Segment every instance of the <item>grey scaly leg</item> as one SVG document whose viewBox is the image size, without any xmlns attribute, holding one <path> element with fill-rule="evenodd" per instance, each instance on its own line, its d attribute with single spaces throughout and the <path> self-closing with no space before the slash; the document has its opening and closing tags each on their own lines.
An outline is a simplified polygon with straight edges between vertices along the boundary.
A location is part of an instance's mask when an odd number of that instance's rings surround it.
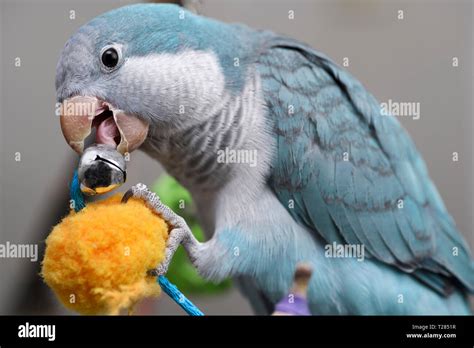
<svg viewBox="0 0 474 348">
<path fill-rule="evenodd" d="M 202 246 L 202 245 L 193 235 L 185 220 L 180 216 L 174 213 L 170 208 L 163 204 L 157 195 L 149 190 L 146 185 L 139 183 L 126 192 L 122 200 L 123 203 L 127 202 L 132 196 L 144 200 L 147 206 L 163 218 L 171 227 L 165 252 L 165 260 L 155 269 L 148 272 L 152 275 L 157 276 L 166 274 L 170 263 L 173 256 L 180 244 L 184 247 L 193 265 L 197 259 L 198 253 Z"/>
</svg>

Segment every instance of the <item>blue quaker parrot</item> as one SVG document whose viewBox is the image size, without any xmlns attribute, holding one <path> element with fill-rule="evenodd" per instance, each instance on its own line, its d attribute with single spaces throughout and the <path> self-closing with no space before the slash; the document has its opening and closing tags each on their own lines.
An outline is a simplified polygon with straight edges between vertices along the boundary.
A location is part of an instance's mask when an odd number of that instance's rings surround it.
<svg viewBox="0 0 474 348">
<path fill-rule="evenodd" d="M 467 246 L 428 175 L 426 166 L 410 137 L 394 117 L 383 115 L 379 103 L 357 80 L 324 55 L 302 43 L 267 31 L 257 31 L 241 25 L 231 25 L 193 14 L 174 4 L 140 4 L 120 8 L 101 15 L 83 26 L 67 41 L 58 62 L 56 81 L 57 98 L 62 110 L 61 124 L 66 140 L 77 152 L 82 152 L 85 139 L 95 127 L 95 142 L 116 147 L 119 152 L 126 153 L 139 147 L 163 165 L 165 169 L 190 191 L 196 203 L 200 220 L 210 239 L 202 244 L 194 238 L 185 222 L 167 208 L 142 184 L 133 187 L 132 193 L 149 201 L 173 226 L 167 246 L 166 261 L 155 270 L 163 275 L 176 248 L 181 244 L 202 276 L 214 281 L 234 276 L 258 313 L 269 313 L 291 286 L 294 270 L 299 262 L 309 263 L 314 271 L 309 287 L 308 302 L 312 314 L 470 314 L 467 295 L 474 290 L 474 264 Z M 357 258 L 350 253 L 358 249 Z"/>
</svg>

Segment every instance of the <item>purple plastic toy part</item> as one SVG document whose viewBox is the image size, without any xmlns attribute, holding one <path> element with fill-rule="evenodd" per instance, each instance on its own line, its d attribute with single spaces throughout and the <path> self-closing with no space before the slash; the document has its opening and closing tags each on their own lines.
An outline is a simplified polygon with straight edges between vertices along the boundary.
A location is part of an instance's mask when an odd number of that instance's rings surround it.
<svg viewBox="0 0 474 348">
<path fill-rule="evenodd" d="M 308 306 L 306 299 L 301 296 L 295 294 L 291 299 L 288 295 L 276 304 L 275 312 L 278 312 L 290 315 L 294 315 L 307 316 L 311 315 Z"/>
</svg>

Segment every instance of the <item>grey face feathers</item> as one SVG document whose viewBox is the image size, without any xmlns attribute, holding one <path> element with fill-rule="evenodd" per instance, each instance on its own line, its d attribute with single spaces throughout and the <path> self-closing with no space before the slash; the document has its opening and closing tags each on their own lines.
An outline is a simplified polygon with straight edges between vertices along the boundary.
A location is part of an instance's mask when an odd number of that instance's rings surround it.
<svg viewBox="0 0 474 348">
<path fill-rule="evenodd" d="M 94 19 L 82 27 L 67 42 L 62 52 L 57 66 L 56 85 L 58 101 L 66 105 L 75 97 L 89 98 L 94 110 L 87 112 L 74 110 L 61 117 L 69 117 L 62 128 L 68 143 L 77 151 L 82 151 L 81 144 L 85 136 L 91 134 L 90 128 L 96 126 L 103 131 L 108 129 L 108 134 L 103 133 L 95 141 L 104 143 L 103 136 L 108 136 L 106 144 L 124 143 L 124 135 L 118 123 L 116 129 L 99 125 L 109 118 L 102 113 L 105 108 L 116 111 L 128 120 L 138 119 L 139 135 L 146 136 L 149 125 L 164 132 L 186 129 L 205 121 L 213 106 L 220 104 L 226 93 L 240 94 L 244 87 L 249 59 L 244 52 L 249 52 L 241 43 L 256 41 L 242 39 L 250 33 L 249 29 L 231 26 L 194 15 L 175 5 L 133 5 L 111 11 Z M 119 152 L 134 150 L 125 144 Z M 238 67 L 234 66 L 236 56 L 240 58 Z M 79 116 L 87 116 L 90 122 L 82 120 Z M 134 142 L 141 144 L 144 138 Z"/>
</svg>

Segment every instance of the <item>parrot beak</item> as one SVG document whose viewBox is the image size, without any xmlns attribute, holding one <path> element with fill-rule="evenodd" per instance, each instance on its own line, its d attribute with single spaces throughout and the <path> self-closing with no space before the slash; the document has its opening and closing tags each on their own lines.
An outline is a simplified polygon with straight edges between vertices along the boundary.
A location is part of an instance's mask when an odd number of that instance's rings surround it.
<svg viewBox="0 0 474 348">
<path fill-rule="evenodd" d="M 123 155 L 131 152 L 139 147 L 147 137 L 149 125 L 148 123 L 134 116 L 128 115 L 121 110 L 115 108 L 110 104 L 95 97 L 83 96 L 77 96 L 64 100 L 61 106 L 60 118 L 61 130 L 67 142 L 77 153 L 82 154 L 84 150 L 84 141 L 92 132 L 92 128 L 96 126 L 96 143 L 101 144 L 106 144 L 115 147 L 117 151 Z"/>
</svg>

